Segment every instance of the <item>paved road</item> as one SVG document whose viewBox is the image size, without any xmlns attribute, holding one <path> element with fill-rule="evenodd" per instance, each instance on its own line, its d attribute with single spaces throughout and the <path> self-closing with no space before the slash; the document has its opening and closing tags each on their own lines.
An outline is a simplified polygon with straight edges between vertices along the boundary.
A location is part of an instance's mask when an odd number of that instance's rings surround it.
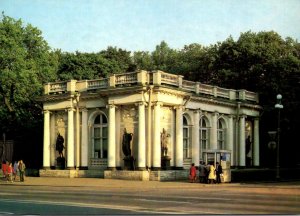
<svg viewBox="0 0 300 216">
<path fill-rule="evenodd" d="M 65 214 L 73 215 L 100 214 L 300 214 L 300 182 L 263 183 L 241 184 L 234 183 L 214 185 L 208 185 L 196 183 L 192 184 L 187 182 L 153 182 L 131 181 L 88 178 L 52 178 L 28 177 L 25 182 L 20 182 L 8 183 L 0 180 L 0 214 Z"/>
</svg>

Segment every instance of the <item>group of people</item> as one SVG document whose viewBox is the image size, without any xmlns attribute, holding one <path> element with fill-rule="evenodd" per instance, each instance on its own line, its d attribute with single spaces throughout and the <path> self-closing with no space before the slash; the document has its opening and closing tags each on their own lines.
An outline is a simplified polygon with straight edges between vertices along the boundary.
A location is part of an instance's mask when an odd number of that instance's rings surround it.
<svg viewBox="0 0 300 216">
<path fill-rule="evenodd" d="M 221 164 L 218 163 L 220 162 L 216 162 L 216 166 L 215 168 L 214 163 L 210 163 L 207 165 L 203 162 L 201 161 L 199 165 L 199 182 L 202 183 L 210 184 L 217 183 L 221 183 L 221 175 L 223 175 L 223 172 Z M 189 177 L 190 182 L 192 183 L 196 182 L 197 178 L 197 168 L 196 168 L 194 163 L 192 163 L 190 168 Z"/>
<path fill-rule="evenodd" d="M 2 168 L 3 176 L 4 180 L 11 182 L 16 181 L 17 174 L 19 173 L 21 183 L 22 182 L 24 181 L 25 171 L 26 167 L 24 162 L 22 160 L 18 161 L 15 161 L 13 165 L 12 164 L 12 163 L 6 160 L 3 160 L 2 163 Z"/>
</svg>

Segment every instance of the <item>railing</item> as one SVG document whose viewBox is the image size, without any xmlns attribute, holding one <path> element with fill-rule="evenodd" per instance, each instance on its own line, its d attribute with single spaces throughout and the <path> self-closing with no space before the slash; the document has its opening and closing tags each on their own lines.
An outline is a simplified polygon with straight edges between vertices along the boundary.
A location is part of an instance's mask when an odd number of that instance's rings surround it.
<svg viewBox="0 0 300 216">
<path fill-rule="evenodd" d="M 148 72 L 144 71 L 140 72 L 136 72 L 120 74 L 116 74 L 108 78 L 101 79 L 80 81 L 72 80 L 68 82 L 62 82 L 48 83 L 45 87 L 45 94 L 53 94 L 60 93 L 68 91 L 85 91 L 98 89 L 102 89 L 125 86 L 130 85 L 135 85 L 139 83 L 143 85 L 158 85 L 174 86 L 180 89 L 197 94 L 207 95 L 215 97 L 220 97 L 232 100 L 245 100 L 258 102 L 258 96 L 256 93 L 244 90 L 238 90 L 228 89 L 186 80 L 182 80 L 183 76 L 166 73 L 162 71 L 156 71 Z"/>
<path fill-rule="evenodd" d="M 117 85 L 121 85 L 132 84 L 137 83 L 138 79 L 137 81 L 137 73 L 135 72 L 131 73 L 121 74 L 116 74 L 115 77 L 115 83 L 117 87 Z"/>
<path fill-rule="evenodd" d="M 195 92 L 196 90 L 196 85 L 198 84 L 192 81 L 183 80 L 182 83 L 182 89 L 190 91 L 194 91 Z"/>
<path fill-rule="evenodd" d="M 109 80 L 110 79 L 107 78 L 103 79 L 91 80 L 87 81 L 87 90 L 100 89 L 104 88 L 108 88 L 109 84 Z"/>
<path fill-rule="evenodd" d="M 67 91 L 67 82 L 55 82 L 57 83 L 52 83 L 48 84 L 50 85 L 50 92 L 52 93 L 63 92 Z"/>
<path fill-rule="evenodd" d="M 166 84 L 171 85 L 178 86 L 179 82 L 178 81 L 178 76 L 176 75 L 163 72 L 161 72 L 161 82 L 162 84 Z"/>
<path fill-rule="evenodd" d="M 253 101 L 257 101 L 258 103 L 258 98 L 257 93 L 252 92 L 248 91 L 245 91 L 245 100 Z"/>
<path fill-rule="evenodd" d="M 207 94 L 210 95 L 214 95 L 213 91 L 214 87 L 210 85 L 203 84 L 199 84 L 199 93 Z"/>
<path fill-rule="evenodd" d="M 217 96 L 225 98 L 229 98 L 230 97 L 229 93 L 230 95 L 230 90 L 228 89 L 217 87 Z"/>
</svg>

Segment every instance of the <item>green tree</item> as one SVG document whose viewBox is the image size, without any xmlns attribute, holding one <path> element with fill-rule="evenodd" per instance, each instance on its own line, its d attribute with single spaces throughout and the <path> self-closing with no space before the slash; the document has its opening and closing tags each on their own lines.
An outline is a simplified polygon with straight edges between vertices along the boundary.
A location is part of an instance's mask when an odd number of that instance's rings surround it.
<svg viewBox="0 0 300 216">
<path fill-rule="evenodd" d="M 31 127 L 37 120 L 38 122 L 37 114 L 42 112 L 35 101 L 36 97 L 41 95 L 43 91 L 43 83 L 53 81 L 56 75 L 57 59 L 55 54 L 51 52 L 47 42 L 42 38 L 41 31 L 29 24 L 23 25 L 22 20 L 16 20 L 3 14 L 0 21 L 0 102 L 0 118 L 2 131 L 6 131 L 17 130 L 19 126 Z"/>
<path fill-rule="evenodd" d="M 107 77 L 116 71 L 120 71 L 119 65 L 116 61 L 107 59 L 103 57 L 100 53 L 82 53 L 78 52 L 74 53 L 64 53 L 57 51 L 59 57 L 58 80 L 67 80 L 74 79 L 78 80 L 91 79 L 97 79 L 103 77 Z"/>
<path fill-rule="evenodd" d="M 127 51 L 116 47 L 112 47 L 110 46 L 105 50 L 101 51 L 100 54 L 112 64 L 118 66 L 114 69 L 113 73 L 118 73 L 131 72 L 135 70 L 136 70 L 136 66 L 133 62 L 130 51 Z"/>
</svg>

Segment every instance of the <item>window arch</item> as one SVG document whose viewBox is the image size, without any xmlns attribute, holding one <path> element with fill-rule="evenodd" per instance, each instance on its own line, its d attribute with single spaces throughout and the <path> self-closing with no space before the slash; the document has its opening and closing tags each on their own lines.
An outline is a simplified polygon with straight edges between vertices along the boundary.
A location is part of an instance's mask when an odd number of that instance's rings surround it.
<svg viewBox="0 0 300 216">
<path fill-rule="evenodd" d="M 200 141 L 199 139 L 200 146 L 200 150 L 201 152 L 209 148 L 209 126 L 207 118 L 204 116 L 203 115 L 200 119 L 199 124 L 199 135 Z"/>
<path fill-rule="evenodd" d="M 225 148 L 225 124 L 224 120 L 220 118 L 219 120 L 218 118 L 217 133 L 218 145 L 218 149 L 224 150 Z"/>
<path fill-rule="evenodd" d="M 93 148 L 93 153 L 92 157 L 95 158 L 107 158 L 107 152 L 108 146 L 107 148 L 108 141 L 107 136 L 108 138 L 108 128 L 107 119 L 105 115 L 101 113 L 95 117 L 93 124 L 92 136 Z"/>
<path fill-rule="evenodd" d="M 186 116 L 183 116 L 183 157 L 184 159 L 191 158 L 191 154 L 190 139 L 189 134 L 190 132 L 188 124 L 188 120 L 187 120 Z"/>
</svg>

